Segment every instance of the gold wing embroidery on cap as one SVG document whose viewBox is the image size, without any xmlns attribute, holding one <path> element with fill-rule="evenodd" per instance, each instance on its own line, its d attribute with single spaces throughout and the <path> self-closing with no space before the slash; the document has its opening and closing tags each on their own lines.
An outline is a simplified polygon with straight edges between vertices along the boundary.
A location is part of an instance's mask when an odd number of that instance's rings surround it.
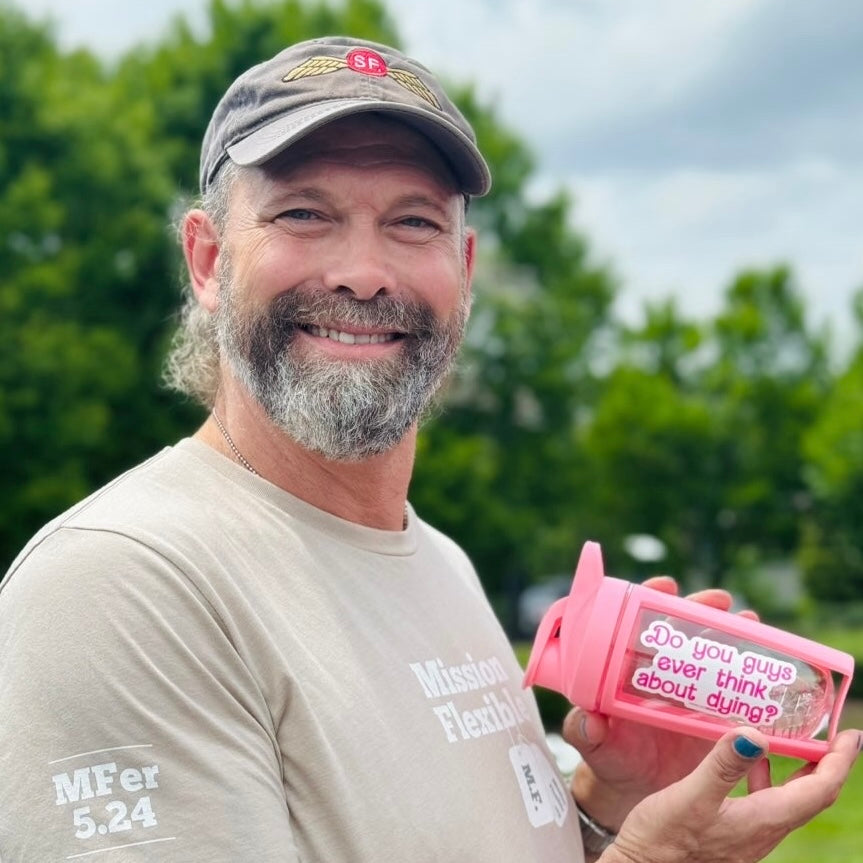
<svg viewBox="0 0 863 863">
<path fill-rule="evenodd" d="M 310 58 L 292 70 L 282 78 L 282 82 L 287 82 L 297 80 L 302 78 L 316 76 L 330 73 L 347 67 L 347 63 L 342 59 L 320 56 Z"/>
<path fill-rule="evenodd" d="M 427 102 L 435 108 L 440 110 L 441 106 L 434 94 L 414 73 L 404 70 L 394 69 L 390 69 L 389 74 L 395 81 Z"/>
</svg>

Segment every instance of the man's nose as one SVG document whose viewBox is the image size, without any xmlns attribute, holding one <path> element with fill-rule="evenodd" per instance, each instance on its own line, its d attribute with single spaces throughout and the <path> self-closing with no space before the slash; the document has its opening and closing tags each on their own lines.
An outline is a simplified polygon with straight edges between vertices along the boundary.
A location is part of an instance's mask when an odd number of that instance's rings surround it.
<svg viewBox="0 0 863 863">
<path fill-rule="evenodd" d="M 391 263 L 383 241 L 374 231 L 357 231 L 346 237 L 332 253 L 323 277 L 324 286 L 329 290 L 342 292 L 349 291 L 358 299 L 370 299 L 379 294 L 391 294 L 395 287 L 395 280 Z"/>
</svg>

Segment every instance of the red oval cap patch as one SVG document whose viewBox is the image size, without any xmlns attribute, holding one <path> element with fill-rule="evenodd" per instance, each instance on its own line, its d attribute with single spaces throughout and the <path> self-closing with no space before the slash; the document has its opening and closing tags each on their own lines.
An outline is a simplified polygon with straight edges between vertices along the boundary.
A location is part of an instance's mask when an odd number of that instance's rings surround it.
<svg viewBox="0 0 863 863">
<path fill-rule="evenodd" d="M 346 62 L 349 68 L 356 72 L 370 76 L 381 77 L 386 77 L 388 70 L 386 63 L 380 54 L 372 50 L 363 48 L 359 48 L 351 51 L 346 58 Z"/>
</svg>

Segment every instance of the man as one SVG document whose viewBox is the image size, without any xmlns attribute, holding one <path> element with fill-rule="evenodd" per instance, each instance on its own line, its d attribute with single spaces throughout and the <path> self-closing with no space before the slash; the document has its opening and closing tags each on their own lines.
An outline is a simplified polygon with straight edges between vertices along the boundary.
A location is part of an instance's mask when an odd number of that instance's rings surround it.
<svg viewBox="0 0 863 863">
<path fill-rule="evenodd" d="M 191 292 L 168 372 L 173 385 L 197 395 L 212 412 L 200 431 L 113 482 L 43 529 L 14 563 L 0 595 L 0 857 L 5 863 L 88 858 L 116 861 L 574 861 L 601 853 L 603 862 L 757 860 L 789 830 L 832 802 L 856 754 L 857 735 L 843 735 L 814 772 L 783 789 L 769 789 L 757 730 L 731 734 L 706 756 L 704 744 L 574 712 L 566 733 L 586 754 L 573 786 L 579 811 L 553 768 L 533 701 L 520 687 L 521 673 L 463 552 L 418 518 L 407 503 L 418 419 L 452 364 L 467 320 L 476 238 L 465 222 L 465 201 L 489 190 L 490 176 L 468 125 L 426 69 L 391 48 L 336 37 L 293 46 L 234 81 L 214 113 L 201 150 L 202 207 L 186 214 L 182 231 Z M 752 767 L 754 795 L 726 802 L 726 793 Z M 701 598 L 726 607 L 724 593 Z"/>
</svg>

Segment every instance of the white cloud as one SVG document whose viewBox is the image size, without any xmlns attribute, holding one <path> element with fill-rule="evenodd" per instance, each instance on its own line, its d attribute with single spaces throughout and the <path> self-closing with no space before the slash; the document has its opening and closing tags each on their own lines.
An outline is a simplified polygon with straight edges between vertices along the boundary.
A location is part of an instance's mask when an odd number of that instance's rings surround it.
<svg viewBox="0 0 863 863">
<path fill-rule="evenodd" d="M 841 347 L 850 335 L 850 297 L 856 288 L 863 286 L 863 243 L 853 241 L 860 233 L 860 207 L 858 191 L 863 183 L 863 170 L 853 175 L 824 165 L 803 164 L 760 172 L 683 171 L 652 175 L 641 172 L 571 177 L 568 182 L 578 196 L 578 221 L 586 227 L 600 257 L 609 257 L 625 283 L 617 305 L 621 314 L 631 322 L 640 319 L 644 300 L 673 294 L 686 314 L 703 317 L 717 312 L 724 289 L 735 274 L 745 267 L 769 267 L 783 262 L 792 265 L 809 306 L 813 324 L 832 318 Z"/>
<path fill-rule="evenodd" d="M 157 39 L 166 33 L 173 18 L 181 12 L 195 26 L 204 21 L 205 0 L 148 0 L 141 2 L 134 0 L 29 0 L 25 2 L 17 1 L 33 19 L 50 18 L 59 25 L 57 32 L 62 45 L 68 48 L 89 47 L 109 59 L 115 58 L 133 45 Z"/>
<path fill-rule="evenodd" d="M 753 0 L 729 0 L 714 4 L 661 0 L 647 4 L 638 0 L 562 2 L 558 0 L 502 0 L 498 2 L 462 2 L 438 3 L 417 3 L 412 0 L 388 0 L 410 51 L 415 50 L 429 65 L 454 77 L 479 81 L 481 93 L 499 102 L 506 117 L 523 126 L 527 136 L 535 140 L 554 134 L 577 135 L 581 130 L 593 128 L 623 114 L 640 113 L 673 102 L 718 59 L 722 49 L 721 36 L 757 3 Z"/>
</svg>

